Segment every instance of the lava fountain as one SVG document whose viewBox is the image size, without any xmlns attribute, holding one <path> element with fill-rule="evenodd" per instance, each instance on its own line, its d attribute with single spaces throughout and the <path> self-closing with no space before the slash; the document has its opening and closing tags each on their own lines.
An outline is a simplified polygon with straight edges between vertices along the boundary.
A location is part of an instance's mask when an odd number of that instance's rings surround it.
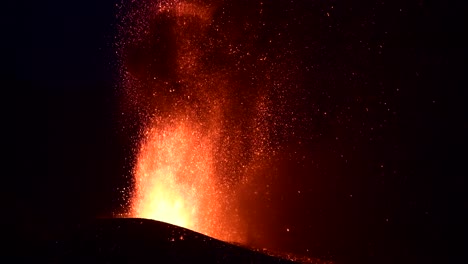
<svg viewBox="0 0 468 264">
<path fill-rule="evenodd" d="M 147 130 L 137 157 L 137 163 L 135 169 L 136 188 L 132 208 L 132 214 L 139 217 L 159 220 L 229 240 L 240 240 L 234 236 L 235 230 L 224 229 L 220 226 L 223 220 L 224 214 L 222 204 L 223 194 L 222 189 L 215 180 L 214 159 L 214 149 L 217 142 L 217 130 L 213 128 L 206 130 L 190 121 L 190 116 L 166 122 L 162 126 L 155 125 Z M 233 213 L 230 217 L 236 217 Z"/>
<path fill-rule="evenodd" d="M 274 127 L 282 123 L 277 113 L 284 110 L 284 102 L 274 98 L 283 98 L 294 68 L 287 66 L 288 53 L 278 48 L 274 41 L 277 34 L 269 35 L 262 31 L 265 24 L 262 20 L 263 2 L 244 2 L 240 4 L 227 1 L 158 1 L 146 0 L 142 1 L 130 1 L 122 6 L 119 14 L 120 24 L 120 38 L 116 45 L 121 64 L 121 75 L 126 113 L 136 113 L 142 125 L 135 153 L 136 159 L 133 171 L 134 179 L 134 190 L 131 196 L 130 216 L 159 220 L 184 227 L 227 241 L 244 242 L 246 238 L 244 224 L 240 215 L 240 195 L 250 188 L 257 170 L 263 166 L 275 149 L 270 136 L 278 134 Z"/>
</svg>

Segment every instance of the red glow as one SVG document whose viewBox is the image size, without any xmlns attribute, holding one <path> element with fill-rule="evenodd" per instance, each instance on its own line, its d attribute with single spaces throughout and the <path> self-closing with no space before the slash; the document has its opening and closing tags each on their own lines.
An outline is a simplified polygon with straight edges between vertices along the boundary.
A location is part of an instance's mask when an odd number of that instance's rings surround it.
<svg viewBox="0 0 468 264">
<path fill-rule="evenodd" d="M 228 219 L 235 220 L 236 216 L 225 203 L 226 196 L 222 184 L 216 178 L 214 164 L 214 157 L 215 145 L 219 139 L 216 128 L 205 131 L 198 125 L 193 123 L 189 117 L 171 121 L 161 126 L 156 125 L 147 130 L 139 152 L 137 156 L 137 162 L 135 170 L 136 188 L 132 203 L 132 216 L 158 220 L 188 228 L 214 237 L 229 241 L 243 241 L 234 223 L 227 223 Z"/>
<path fill-rule="evenodd" d="M 245 10 L 220 8 L 216 3 L 207 4 L 200 1 L 148 1 L 130 4 L 122 15 L 121 38 L 118 44 L 122 64 L 121 73 L 126 99 L 145 125 L 141 132 L 141 141 L 137 145 L 134 178 L 135 187 L 131 200 L 131 216 L 154 219 L 178 225 L 224 240 L 242 242 L 248 241 L 246 224 L 241 215 L 242 209 L 250 207 L 245 201 L 256 202 L 253 198 L 259 193 L 252 186 L 261 182 L 268 186 L 268 178 L 256 179 L 256 172 L 277 152 L 278 144 L 271 142 L 270 135 L 283 123 L 276 113 L 285 112 L 284 92 L 295 70 L 291 67 L 285 67 L 285 59 L 288 53 L 277 49 L 272 41 L 265 42 L 259 38 L 263 23 L 259 22 L 257 29 L 247 22 L 250 18 L 263 15 L 262 3 Z"/>
</svg>

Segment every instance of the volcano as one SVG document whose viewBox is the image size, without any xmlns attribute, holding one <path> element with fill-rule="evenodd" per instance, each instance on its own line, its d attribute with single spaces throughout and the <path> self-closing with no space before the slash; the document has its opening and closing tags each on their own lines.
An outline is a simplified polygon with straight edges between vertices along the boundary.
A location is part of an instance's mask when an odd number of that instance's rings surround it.
<svg viewBox="0 0 468 264">
<path fill-rule="evenodd" d="M 150 262 L 165 263 L 299 263 L 294 260 L 279 256 L 263 250 L 252 249 L 244 246 L 215 239 L 197 232 L 160 221 L 138 218 L 116 218 L 112 219 L 97 219 L 68 228 L 57 234 L 36 242 L 32 245 L 31 250 L 23 248 L 21 256 L 37 262 L 56 263 L 146 263 Z"/>
</svg>

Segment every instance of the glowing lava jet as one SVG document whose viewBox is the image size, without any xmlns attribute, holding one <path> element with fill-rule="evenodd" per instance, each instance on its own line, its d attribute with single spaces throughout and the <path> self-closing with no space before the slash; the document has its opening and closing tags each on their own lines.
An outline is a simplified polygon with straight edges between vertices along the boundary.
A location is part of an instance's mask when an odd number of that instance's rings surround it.
<svg viewBox="0 0 468 264">
<path fill-rule="evenodd" d="M 252 177 L 274 151 L 269 138 L 275 125 L 281 124 L 274 111 L 282 111 L 285 106 L 271 100 L 272 96 L 281 96 L 294 70 L 285 63 L 287 53 L 259 36 L 264 25 L 262 21 L 263 3 L 259 2 L 245 9 L 239 7 L 228 9 L 233 4 L 221 1 L 147 1 L 129 3 L 122 15 L 121 37 L 117 46 L 121 59 L 121 75 L 127 101 L 132 112 L 137 112 L 144 125 L 136 151 L 136 163 L 134 167 L 134 190 L 131 200 L 131 216 L 158 220 L 178 225 L 227 241 L 244 242 L 246 236 L 240 216 L 239 197 L 251 185 Z M 251 198 L 242 197 L 244 201 Z"/>
<path fill-rule="evenodd" d="M 139 151 L 135 170 L 136 188 L 133 199 L 132 212 L 134 216 L 158 220 L 177 225 L 226 240 L 235 241 L 241 240 L 233 228 L 225 228 L 224 224 L 228 217 L 234 218 L 236 214 L 227 212 L 228 206 L 222 187 L 216 180 L 213 160 L 217 135 L 211 131 L 205 131 L 187 118 L 183 118 L 164 125 L 150 128 L 146 134 Z"/>
<path fill-rule="evenodd" d="M 226 138 L 221 119 L 224 114 L 222 107 L 226 100 L 226 80 L 222 73 L 207 73 L 198 60 L 205 53 L 201 42 L 205 41 L 212 9 L 192 3 L 170 2 L 164 4 L 162 2 L 144 10 L 154 9 L 158 18 L 171 24 L 169 38 L 177 54 L 171 60 L 173 76 L 160 81 L 156 77 L 152 83 L 158 102 L 155 111 L 160 111 L 149 119 L 147 126 L 142 134 L 134 170 L 135 188 L 132 200 L 131 216 L 158 220 L 188 228 L 214 237 L 229 241 L 242 241 L 235 200 L 231 198 L 226 183 L 215 176 L 220 164 L 215 158 L 226 158 L 221 152 L 222 141 L 232 145 Z M 169 109 L 168 113 L 162 113 L 160 109 Z M 179 89 L 175 88 L 174 83 L 178 85 Z"/>
</svg>

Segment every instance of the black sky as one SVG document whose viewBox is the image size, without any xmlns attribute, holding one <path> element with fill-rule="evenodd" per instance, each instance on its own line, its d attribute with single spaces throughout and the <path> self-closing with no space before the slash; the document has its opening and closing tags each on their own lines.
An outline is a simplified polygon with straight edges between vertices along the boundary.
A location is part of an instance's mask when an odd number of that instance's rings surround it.
<svg viewBox="0 0 468 264">
<path fill-rule="evenodd" d="M 290 30 L 297 43 L 310 45 L 313 51 L 303 51 L 305 64 L 313 69 L 306 78 L 309 104 L 298 105 L 296 110 L 307 112 L 314 120 L 298 137 L 313 133 L 314 139 L 301 146 L 289 144 L 277 172 L 278 181 L 274 183 L 277 212 L 271 223 L 254 227 L 274 238 L 274 242 L 261 241 L 277 249 L 316 256 L 384 263 L 434 263 L 439 259 L 450 264 L 463 255 L 462 223 L 466 223 L 466 203 L 464 199 L 467 126 L 464 83 L 466 69 L 465 6 L 432 1 L 335 1 L 279 1 L 271 6 L 273 14 L 282 14 L 282 8 L 295 6 L 297 14 L 308 19 L 299 27 Z M 7 197 L 5 214 L 13 217 L 16 238 L 43 236 L 64 224 L 101 216 L 110 216 L 121 208 L 123 198 L 118 188 L 127 187 L 132 155 L 130 138 L 135 131 L 122 128 L 116 84 L 117 72 L 113 45 L 116 32 L 115 1 L 57 1 L 26 3 L 5 16 L 8 22 L 6 51 L 13 60 L 6 73 L 3 98 L 8 122 L 4 126 L 14 136 L 5 138 L 16 163 L 4 165 L 12 172 L 5 175 L 4 189 Z M 257 217 L 266 208 L 257 208 L 251 217 Z M 299 186 L 303 191 L 302 196 L 297 193 Z"/>
</svg>

